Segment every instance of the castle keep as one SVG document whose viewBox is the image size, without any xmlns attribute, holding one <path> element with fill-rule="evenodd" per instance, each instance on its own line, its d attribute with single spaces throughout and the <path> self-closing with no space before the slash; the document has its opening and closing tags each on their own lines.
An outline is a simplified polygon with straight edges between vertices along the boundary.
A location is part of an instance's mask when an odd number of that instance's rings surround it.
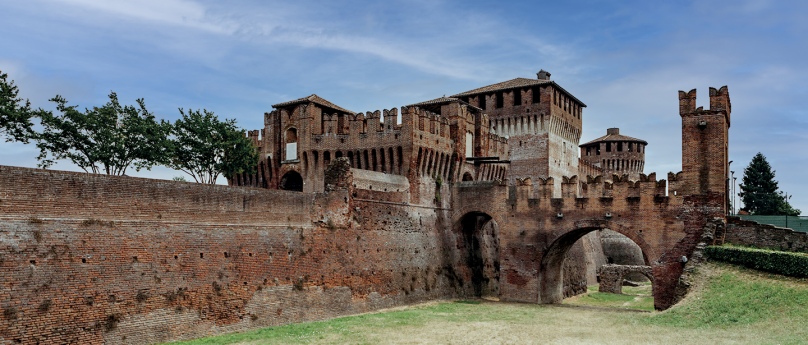
<svg viewBox="0 0 808 345">
<path fill-rule="evenodd" d="M 605 228 L 623 235 L 640 248 L 643 264 L 651 267 L 655 307 L 662 310 L 676 303 L 678 277 L 707 226 L 723 227 L 727 206 L 727 143 L 730 115 L 728 88 L 710 89 L 710 110 L 695 109 L 696 91 L 680 92 L 683 170 L 660 178 L 642 171 L 646 143 L 610 129 L 607 136 L 580 146 L 584 104 L 541 72 L 536 79 L 518 78 L 466 92 L 389 110 L 355 113 L 315 95 L 277 104 L 264 117 L 264 129 L 247 133 L 261 154 L 257 174 L 235 176 L 228 186 L 221 186 L 0 166 L 0 263 L 3 286 L 0 292 L 0 342 L 32 344 L 93 343 L 147 344 L 297 322 L 317 320 L 438 299 L 495 296 L 505 301 L 558 304 L 564 296 L 576 293 L 592 278 L 588 268 L 600 247 L 596 235 Z"/>
</svg>

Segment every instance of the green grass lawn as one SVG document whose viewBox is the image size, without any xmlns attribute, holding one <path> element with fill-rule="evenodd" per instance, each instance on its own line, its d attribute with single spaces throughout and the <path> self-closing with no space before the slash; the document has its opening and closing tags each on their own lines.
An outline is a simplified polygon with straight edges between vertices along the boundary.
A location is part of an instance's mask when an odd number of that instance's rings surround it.
<svg viewBox="0 0 808 345">
<path fill-rule="evenodd" d="M 581 305 L 603 307 L 641 310 L 650 311 L 654 310 L 651 282 L 646 282 L 643 286 L 637 287 L 623 286 L 623 294 L 604 293 L 598 292 L 598 285 L 589 286 L 587 293 L 564 300 L 563 304 L 576 305 Z"/>
<path fill-rule="evenodd" d="M 665 312 L 629 313 L 597 309 L 567 308 L 553 306 L 485 301 L 434 302 L 390 312 L 345 317 L 325 321 L 282 326 L 195 340 L 175 344 L 503 344 L 683 344 L 808 344 L 808 282 L 804 279 L 786 278 L 724 264 L 708 263 L 700 269 L 696 286 L 683 302 Z M 652 304 L 649 285 L 636 288 L 624 287 L 624 295 L 602 294 L 592 290 L 584 296 L 577 296 L 575 304 L 645 309 Z"/>
</svg>

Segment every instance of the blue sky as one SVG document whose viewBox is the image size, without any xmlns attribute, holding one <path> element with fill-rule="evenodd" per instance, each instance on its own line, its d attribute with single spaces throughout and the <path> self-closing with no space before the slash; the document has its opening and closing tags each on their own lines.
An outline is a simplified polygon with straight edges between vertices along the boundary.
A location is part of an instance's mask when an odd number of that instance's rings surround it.
<svg viewBox="0 0 808 345">
<path fill-rule="evenodd" d="M 46 100 L 59 93 L 80 107 L 102 105 L 110 91 L 117 92 L 121 101 L 129 105 L 144 97 L 148 108 L 159 117 L 174 120 L 180 115 L 176 108 L 205 108 L 227 118 L 235 118 L 243 129 L 261 129 L 263 116 L 276 103 L 315 94 L 356 112 L 398 107 L 518 77 L 533 78 L 540 68 L 551 72 L 554 80 L 586 103 L 582 143 L 603 135 L 608 127 L 620 127 L 623 134 L 648 140 L 646 174 L 681 170 L 681 135 L 677 91 L 698 88 L 698 105 L 709 108 L 708 87 L 728 85 L 733 106 L 729 155 L 738 180 L 754 154 L 761 151 L 774 167 L 781 189 L 794 194 L 792 204 L 808 213 L 808 180 L 804 177 L 808 162 L 808 105 L 806 56 L 808 52 L 808 2 L 753 1 L 619 1 L 521 1 L 499 2 L 396 1 L 374 2 L 346 1 L 231 1 L 151 0 L 129 1 L 82 0 L 8 1 L 0 5 L 0 69 L 9 75 L 36 107 L 53 108 Z M 37 151 L 33 145 L 0 142 L 0 164 L 35 167 Z M 182 173 L 159 167 L 129 175 L 159 178 L 178 176 Z M 53 169 L 78 170 L 65 161 Z"/>
</svg>

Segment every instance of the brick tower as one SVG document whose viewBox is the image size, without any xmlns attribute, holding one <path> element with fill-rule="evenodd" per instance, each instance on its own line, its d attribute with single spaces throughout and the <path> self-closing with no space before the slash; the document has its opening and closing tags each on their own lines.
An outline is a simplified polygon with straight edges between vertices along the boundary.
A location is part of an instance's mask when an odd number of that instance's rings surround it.
<svg viewBox="0 0 808 345">
<path fill-rule="evenodd" d="M 682 119 L 682 178 L 683 186 L 681 192 L 685 195 L 703 195 L 719 193 L 723 193 L 725 200 L 728 195 L 728 131 L 730 124 L 731 102 L 726 85 L 719 89 L 709 88 L 710 102 L 710 109 L 705 111 L 702 107 L 696 108 L 696 89 L 689 92 L 679 91 L 680 115 Z M 723 201 L 723 212 L 727 207 L 727 200 Z"/>
<path fill-rule="evenodd" d="M 563 176 L 571 177 L 578 174 L 578 148 L 582 126 L 582 110 L 586 105 L 549 78 L 551 73 L 541 70 L 536 79 L 518 78 L 457 94 L 452 96 L 484 110 L 491 120 L 491 132 L 507 138 L 511 150 L 510 159 L 511 163 L 508 175 L 512 184 L 518 179 L 530 177 L 533 181 L 550 177 L 560 181 Z M 560 196 L 560 183 L 555 186 L 554 194 Z"/>
<path fill-rule="evenodd" d="M 629 180 L 639 180 L 639 175 L 643 172 L 644 164 L 645 148 L 648 143 L 643 140 L 619 134 L 619 128 L 609 128 L 606 135 L 581 145 L 580 146 L 582 161 L 602 169 L 602 175 L 606 180 L 611 180 L 613 174 L 621 175 L 628 175 Z"/>
</svg>

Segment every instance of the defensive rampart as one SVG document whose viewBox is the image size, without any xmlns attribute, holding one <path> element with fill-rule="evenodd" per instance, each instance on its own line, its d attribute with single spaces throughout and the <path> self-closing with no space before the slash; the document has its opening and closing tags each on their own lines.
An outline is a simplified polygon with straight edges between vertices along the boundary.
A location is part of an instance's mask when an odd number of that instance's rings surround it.
<svg viewBox="0 0 808 345">
<path fill-rule="evenodd" d="M 3 287 L 0 291 L 0 341 L 29 344 L 98 343 L 141 344 L 198 337 L 218 333 L 334 317 L 427 300 L 447 298 L 464 291 L 447 269 L 449 255 L 435 224 L 444 216 L 439 208 L 425 208 L 378 200 L 354 201 L 349 188 L 317 194 L 107 176 L 0 166 L 0 264 Z"/>
</svg>

